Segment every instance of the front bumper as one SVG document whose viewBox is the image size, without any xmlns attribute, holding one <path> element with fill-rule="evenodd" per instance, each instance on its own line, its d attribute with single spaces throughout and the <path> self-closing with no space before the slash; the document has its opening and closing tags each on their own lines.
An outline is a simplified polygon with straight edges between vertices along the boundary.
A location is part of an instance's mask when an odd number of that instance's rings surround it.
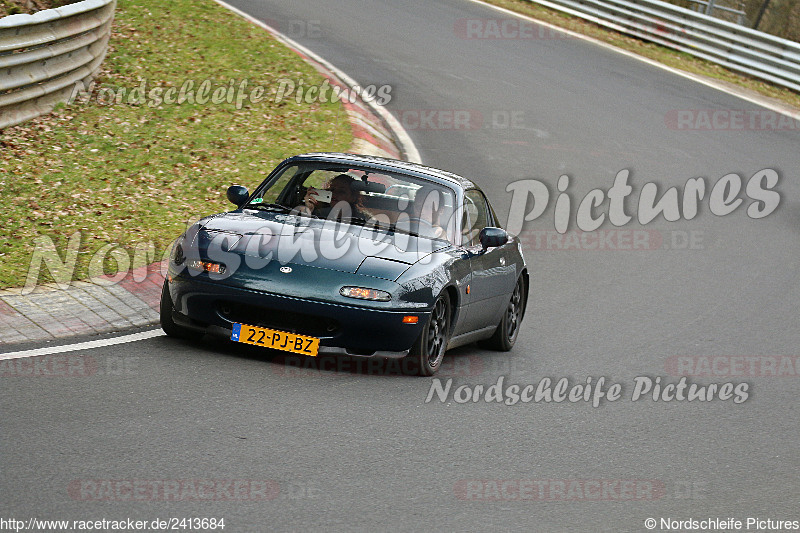
<svg viewBox="0 0 800 533">
<path fill-rule="evenodd" d="M 422 309 L 389 310 L 313 300 L 230 286 L 211 281 L 178 275 L 169 280 L 169 290 L 175 310 L 172 318 L 178 325 L 215 335 L 230 338 L 232 326 L 236 322 L 320 338 L 319 353 L 329 355 L 400 357 L 408 354 L 427 320 L 428 311 Z M 418 324 L 403 324 L 403 316 L 419 316 Z"/>
</svg>

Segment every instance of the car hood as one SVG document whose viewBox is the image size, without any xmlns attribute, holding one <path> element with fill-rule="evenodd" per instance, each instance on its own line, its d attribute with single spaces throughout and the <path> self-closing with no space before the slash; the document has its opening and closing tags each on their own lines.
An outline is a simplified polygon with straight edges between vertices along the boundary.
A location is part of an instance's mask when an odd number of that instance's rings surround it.
<svg viewBox="0 0 800 533">
<path fill-rule="evenodd" d="M 295 264 L 391 279 L 395 279 L 411 265 L 428 255 L 449 246 L 447 242 L 409 235 L 405 233 L 371 229 L 360 226 L 338 223 L 327 220 L 265 212 L 256 213 L 236 211 L 201 220 L 194 228 L 194 236 L 187 235 L 202 257 L 225 262 L 225 254 L 238 254 L 258 260 L 277 261 L 282 264 Z"/>
</svg>

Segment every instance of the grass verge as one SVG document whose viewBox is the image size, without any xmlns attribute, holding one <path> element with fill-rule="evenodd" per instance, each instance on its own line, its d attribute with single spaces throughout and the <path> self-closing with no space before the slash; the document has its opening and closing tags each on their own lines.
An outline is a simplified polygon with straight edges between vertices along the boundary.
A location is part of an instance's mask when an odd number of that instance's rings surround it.
<svg viewBox="0 0 800 533">
<path fill-rule="evenodd" d="M 61 107 L 52 114 L 3 131 L 0 135 L 0 262 L 0 289 L 24 285 L 36 238 L 51 237 L 63 259 L 70 236 L 79 231 L 80 242 L 77 266 L 71 279 L 84 279 L 92 275 L 117 272 L 114 254 L 125 262 L 121 251 L 137 266 L 160 259 L 173 239 L 184 230 L 187 220 L 232 208 L 225 198 L 225 187 L 235 183 L 254 188 L 280 160 L 297 153 L 319 150 L 346 151 L 352 140 L 347 115 L 338 103 L 296 103 L 292 98 L 274 102 L 279 79 L 303 80 L 307 86 L 322 83 L 322 75 L 264 31 L 209 0 L 119 0 L 110 49 L 92 98 Z M 147 98 L 129 98 L 133 88 L 180 88 L 188 80 L 193 81 L 195 93 L 204 80 L 209 80 L 212 88 L 239 86 L 244 78 L 249 82 L 244 94 L 257 86 L 265 88 L 263 99 L 247 99 L 238 110 L 235 102 L 166 104 Z M 109 91 L 119 94 L 119 88 L 126 88 L 128 97 L 117 103 Z M 105 260 L 92 266 L 92 259 L 100 249 L 106 249 Z M 42 269 L 40 283 L 53 280 L 46 268 Z"/>
<path fill-rule="evenodd" d="M 714 63 L 653 43 L 648 42 L 613 31 L 571 15 L 524 0 L 483 0 L 486 2 L 583 35 L 587 36 L 656 61 L 668 66 L 694 74 L 706 77 L 750 91 L 800 110 L 800 94 L 750 77 L 738 74 Z"/>
</svg>

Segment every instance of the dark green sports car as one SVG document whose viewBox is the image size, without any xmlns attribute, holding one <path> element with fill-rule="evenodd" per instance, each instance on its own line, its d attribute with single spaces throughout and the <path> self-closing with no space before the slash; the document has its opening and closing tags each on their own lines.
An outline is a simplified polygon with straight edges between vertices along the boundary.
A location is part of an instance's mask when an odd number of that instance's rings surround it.
<svg viewBox="0 0 800 533">
<path fill-rule="evenodd" d="M 477 341 L 490 348 L 507 351 L 515 344 L 524 314 L 529 284 L 527 269 L 518 240 L 504 231 L 482 191 L 472 181 L 448 172 L 404 161 L 339 153 L 313 153 L 292 157 L 282 162 L 252 193 L 238 184 L 228 188 L 228 197 L 237 209 L 201 219 L 174 242 L 161 301 L 161 326 L 168 335 L 183 337 L 205 333 L 221 335 L 236 341 L 313 357 L 324 354 L 369 357 L 405 357 L 403 368 L 421 375 L 432 375 L 438 370 L 447 349 Z"/>
</svg>

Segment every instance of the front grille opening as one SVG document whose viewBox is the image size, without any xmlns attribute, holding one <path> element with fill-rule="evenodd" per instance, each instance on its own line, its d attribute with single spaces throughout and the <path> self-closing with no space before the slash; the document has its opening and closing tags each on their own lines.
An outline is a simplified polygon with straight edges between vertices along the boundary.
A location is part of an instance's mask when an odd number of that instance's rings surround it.
<svg viewBox="0 0 800 533">
<path fill-rule="evenodd" d="M 340 323 L 333 319 L 319 317 L 281 309 L 273 309 L 227 301 L 221 301 L 216 303 L 216 313 L 225 320 L 234 323 L 241 323 L 299 334 L 321 337 L 333 337 L 340 329 Z"/>
</svg>

